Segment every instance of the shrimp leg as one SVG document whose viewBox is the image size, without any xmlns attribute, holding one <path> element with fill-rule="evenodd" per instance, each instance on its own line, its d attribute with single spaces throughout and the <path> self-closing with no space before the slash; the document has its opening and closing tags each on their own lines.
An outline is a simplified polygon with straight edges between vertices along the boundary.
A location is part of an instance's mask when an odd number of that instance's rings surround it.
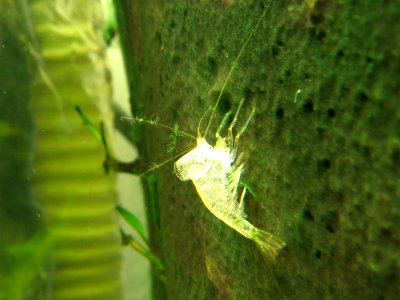
<svg viewBox="0 0 400 300">
<path fill-rule="evenodd" d="M 244 97 L 240 102 L 235 114 L 235 115 L 228 129 L 228 144 L 230 149 L 234 149 L 233 133 L 232 133 L 234 125 L 236 124 L 238 117 L 239 114 L 244 101 Z M 235 157 L 234 155 L 233 157 Z"/>
<path fill-rule="evenodd" d="M 232 113 L 230 110 L 228 113 L 226 113 L 223 119 L 220 124 L 216 133 L 216 138 L 218 139 L 222 139 L 221 134 L 220 136 L 220 132 L 224 126 L 225 126 L 228 121 L 228 120 Z"/>
<path fill-rule="evenodd" d="M 244 213 L 244 199 L 246 192 L 246 187 L 244 187 L 244 188 L 241 195 L 238 207 L 241 212 Z"/>
<path fill-rule="evenodd" d="M 233 158 L 236 157 L 238 145 L 239 140 L 241 136 L 247 128 L 249 124 L 255 113 L 255 109 L 254 107 L 250 115 L 246 121 L 244 125 L 236 135 L 235 138 L 233 145 L 234 144 L 232 152 L 232 156 Z"/>
</svg>

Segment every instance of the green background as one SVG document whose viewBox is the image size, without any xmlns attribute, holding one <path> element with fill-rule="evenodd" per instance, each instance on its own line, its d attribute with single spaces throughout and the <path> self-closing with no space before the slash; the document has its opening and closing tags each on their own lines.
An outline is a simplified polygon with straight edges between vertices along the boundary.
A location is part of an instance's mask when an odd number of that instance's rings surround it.
<svg viewBox="0 0 400 300">
<path fill-rule="evenodd" d="M 240 236 L 208 212 L 191 184 L 182 182 L 174 175 L 172 165 L 157 169 L 159 226 L 152 224 L 154 246 L 165 261 L 167 282 L 166 290 L 158 289 L 158 298 L 164 293 L 171 299 L 282 299 L 284 293 L 288 299 L 393 299 L 399 294 L 399 223 L 400 125 L 399 56 L 400 43 L 399 6 L 397 1 L 272 1 L 268 4 L 258 1 L 128 1 L 116 3 L 128 70 L 134 114 L 158 119 L 161 123 L 171 125 L 178 123 L 183 130 L 196 135 L 198 122 L 209 106 L 213 105 L 232 64 L 244 42 L 268 5 L 269 11 L 249 44 L 224 92 L 211 133 L 215 132 L 218 121 L 228 110 L 234 109 L 242 98 L 246 99 L 239 123 L 244 121 L 252 107 L 256 107 L 256 113 L 239 146 L 239 151 L 244 153 L 245 169 L 244 177 L 257 193 L 256 199 L 247 194 L 245 207 L 249 222 L 282 238 L 287 244 L 274 265 L 265 265 L 254 244 Z M 153 164 L 172 157 L 166 150 L 170 133 L 159 128 L 143 129 L 141 152 Z M 179 139 L 177 153 L 194 146 L 194 142 Z M 213 133 L 206 138 L 213 142 Z M 298 88 L 302 92 L 294 99 Z"/>
</svg>

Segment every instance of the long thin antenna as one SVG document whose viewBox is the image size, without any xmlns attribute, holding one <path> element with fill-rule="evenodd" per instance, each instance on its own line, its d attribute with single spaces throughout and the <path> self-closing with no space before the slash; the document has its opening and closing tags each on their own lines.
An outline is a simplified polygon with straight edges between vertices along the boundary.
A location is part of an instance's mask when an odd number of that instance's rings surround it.
<svg viewBox="0 0 400 300">
<path fill-rule="evenodd" d="M 193 149 L 194 148 L 190 148 L 186 150 L 165 161 L 164 161 L 161 163 L 157 164 L 151 168 L 144 172 L 138 175 L 140 177 L 148 173 L 157 169 L 173 160 L 185 154 Z"/>
<path fill-rule="evenodd" d="M 227 77 L 224 82 L 221 90 L 218 96 L 216 103 L 213 108 L 204 136 L 205 138 L 206 136 L 209 128 L 211 124 L 213 118 L 215 114 L 216 109 L 222 96 L 224 90 L 236 66 L 238 61 L 242 55 L 247 45 L 251 39 L 261 23 L 269 8 L 269 4 L 268 6 L 263 13 L 259 19 L 256 25 L 247 39 L 243 45 L 239 53 L 234 61 L 232 66 L 229 72 Z"/>
<path fill-rule="evenodd" d="M 194 136 L 184 131 L 179 130 L 178 128 L 174 128 L 157 122 L 152 120 L 147 120 L 142 118 L 136 117 L 121 117 L 121 120 L 132 120 L 139 123 L 143 123 L 151 125 L 157 127 L 159 127 L 167 129 L 173 132 L 174 133 L 178 133 L 185 136 L 189 137 L 196 140 L 197 138 Z"/>
</svg>

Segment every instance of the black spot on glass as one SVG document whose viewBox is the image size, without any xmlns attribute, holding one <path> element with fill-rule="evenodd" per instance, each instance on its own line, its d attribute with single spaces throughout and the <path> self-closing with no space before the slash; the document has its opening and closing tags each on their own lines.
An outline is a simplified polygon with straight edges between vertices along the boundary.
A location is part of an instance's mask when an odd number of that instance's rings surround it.
<svg viewBox="0 0 400 300">
<path fill-rule="evenodd" d="M 271 49 L 271 54 L 274 58 L 275 57 L 279 54 L 279 48 L 276 46 L 272 46 Z"/>
<path fill-rule="evenodd" d="M 314 27 L 309 30 L 309 33 L 311 37 L 316 39 L 318 41 L 322 41 L 326 37 L 326 33 L 322 30 Z"/>
<path fill-rule="evenodd" d="M 364 103 L 368 101 L 368 97 L 364 92 L 360 92 L 359 94 L 358 92 L 357 99 L 360 101 L 358 102 Z"/>
<path fill-rule="evenodd" d="M 324 158 L 324 159 L 319 160 L 317 164 L 318 164 L 318 171 L 323 171 L 327 170 L 331 167 L 331 163 L 329 159 Z"/>
<path fill-rule="evenodd" d="M 314 25 L 318 25 L 322 23 L 324 19 L 324 18 L 323 14 L 317 13 L 316 14 L 312 14 L 310 18 L 310 20 Z"/>
<path fill-rule="evenodd" d="M 329 233 L 333 233 L 337 230 L 336 229 L 338 222 L 338 216 L 337 212 L 331 212 L 324 216 L 322 220 L 325 226 L 325 228 Z"/>
<path fill-rule="evenodd" d="M 338 50 L 336 53 L 336 58 L 340 59 L 341 58 L 345 56 L 345 54 L 343 50 Z"/>
<path fill-rule="evenodd" d="M 208 57 L 207 61 L 208 69 L 211 74 L 216 74 L 217 72 L 217 64 L 216 60 L 212 57 Z"/>
<path fill-rule="evenodd" d="M 381 228 L 380 232 L 381 236 L 385 239 L 392 239 L 392 233 L 389 229 L 385 228 Z"/>
<path fill-rule="evenodd" d="M 308 100 L 303 106 L 303 112 L 306 113 L 310 113 L 314 112 L 314 106 L 312 101 L 310 100 Z"/>
<path fill-rule="evenodd" d="M 275 112 L 275 115 L 277 119 L 283 119 L 284 117 L 284 109 L 282 107 L 278 107 Z"/>
<path fill-rule="evenodd" d="M 330 118 L 334 118 L 335 116 L 335 110 L 331 108 L 327 110 L 327 116 Z"/>
<path fill-rule="evenodd" d="M 293 73 L 289 70 L 285 70 L 284 72 L 284 76 L 286 77 L 290 77 L 292 74 Z"/>
<path fill-rule="evenodd" d="M 223 115 L 232 110 L 232 96 L 229 92 L 225 91 L 224 91 L 221 96 L 218 107 L 218 112 L 222 114 Z M 214 100 L 214 104 L 216 100 L 217 100 L 220 93 L 220 91 L 214 91 L 211 94 L 211 96 Z"/>
<path fill-rule="evenodd" d="M 305 209 L 303 211 L 303 217 L 305 220 L 314 221 L 314 217 L 312 213 L 309 211 L 311 210 Z"/>
</svg>

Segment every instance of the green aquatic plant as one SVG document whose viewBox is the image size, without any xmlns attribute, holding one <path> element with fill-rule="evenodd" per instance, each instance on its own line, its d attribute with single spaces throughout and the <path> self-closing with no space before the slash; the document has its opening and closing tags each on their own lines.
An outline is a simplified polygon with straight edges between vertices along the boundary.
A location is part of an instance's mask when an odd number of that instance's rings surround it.
<svg viewBox="0 0 400 300">
<path fill-rule="evenodd" d="M 138 218 L 132 213 L 121 206 L 117 206 L 116 209 L 120 215 L 125 221 L 128 224 L 138 233 L 147 246 L 144 246 L 139 242 L 131 235 L 126 233 L 123 229 L 120 229 L 122 240 L 123 245 L 129 246 L 149 260 L 155 268 L 156 273 L 160 280 L 165 282 L 165 278 L 163 274 L 165 268 L 161 261 L 150 249 L 148 238 L 145 235 L 143 226 Z"/>
<path fill-rule="evenodd" d="M 120 215 L 132 228 L 136 230 L 136 231 L 147 245 L 149 245 L 148 239 L 145 235 L 145 233 L 144 228 L 140 221 L 135 215 L 124 208 L 120 206 L 116 206 L 116 210 L 118 211 Z"/>
<path fill-rule="evenodd" d="M 164 267 L 161 261 L 150 249 L 148 238 L 146 237 L 144 227 L 137 216 L 123 207 L 121 206 L 116 206 L 116 210 L 125 222 L 131 226 L 145 243 L 145 247 L 131 235 L 126 233 L 123 229 L 120 229 L 123 245 L 129 246 L 149 260 L 155 267 L 156 273 L 160 280 L 165 281 L 163 274 Z M 107 173 L 110 169 L 117 172 L 125 172 L 138 175 L 136 169 L 132 167 L 136 162 L 126 163 L 117 162 L 109 151 L 105 135 L 104 128 L 100 122 L 100 131 L 95 125 L 84 113 L 79 106 L 74 107 L 82 120 L 84 125 L 88 128 L 93 135 L 101 144 L 105 152 L 105 159 L 103 166 Z M 157 215 L 158 215 L 155 203 L 156 201 L 156 190 L 155 186 L 156 182 L 153 175 L 146 176 L 150 192 L 150 198 L 152 205 L 152 210 Z M 156 216 L 156 224 L 160 224 Z"/>
<path fill-rule="evenodd" d="M 105 136 L 103 124 L 101 122 L 99 131 L 96 126 L 83 112 L 79 106 L 75 106 L 75 108 L 82 120 L 84 125 L 88 128 L 93 135 L 101 144 L 105 153 L 105 158 L 102 166 L 107 174 L 111 170 L 116 172 L 120 172 L 140 176 L 144 179 L 149 193 L 149 199 L 151 207 L 152 217 L 155 224 L 160 228 L 160 221 L 157 202 L 157 179 L 155 175 L 148 171 L 155 169 L 153 168 L 149 169 L 143 161 L 139 159 L 129 162 L 121 162 L 115 159 L 109 150 Z M 159 124 L 154 121 L 148 121 L 152 124 Z M 175 127 L 174 131 L 178 130 L 178 135 L 181 132 Z"/>
<path fill-rule="evenodd" d="M 174 123 L 176 124 L 173 127 L 172 134 L 169 139 L 169 142 L 167 146 L 167 153 L 171 153 L 175 151 L 176 151 L 177 141 L 179 136 L 181 136 L 179 127 L 178 123 Z"/>
<path fill-rule="evenodd" d="M 90 131 L 96 139 L 102 146 L 104 151 L 105 157 L 103 164 L 103 169 L 107 175 L 110 171 L 121 172 L 136 175 L 142 174 L 146 168 L 142 160 L 138 159 L 131 162 L 121 162 L 114 158 L 112 154 L 109 149 L 105 135 L 104 129 L 104 125 L 101 121 L 99 125 L 100 131 L 96 126 L 83 112 L 80 107 L 76 104 L 75 109 L 81 118 L 84 124 Z"/>
<path fill-rule="evenodd" d="M 246 188 L 246 192 L 247 191 L 251 194 L 254 199 L 258 199 L 256 198 L 258 197 L 254 189 L 250 184 L 250 183 L 246 182 L 248 181 L 242 178 L 240 178 L 238 186 L 241 188 Z"/>
</svg>

